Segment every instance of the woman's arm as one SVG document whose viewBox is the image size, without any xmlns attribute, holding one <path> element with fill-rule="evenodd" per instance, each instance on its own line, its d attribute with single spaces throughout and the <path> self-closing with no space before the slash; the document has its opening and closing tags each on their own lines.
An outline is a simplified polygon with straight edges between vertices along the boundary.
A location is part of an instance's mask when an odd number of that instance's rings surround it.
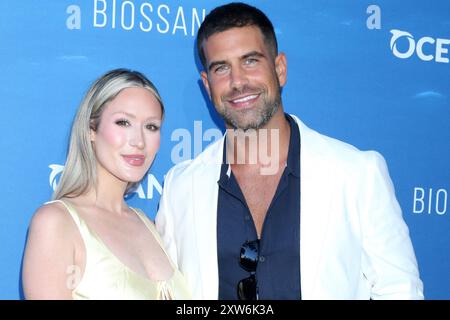
<svg viewBox="0 0 450 320">
<path fill-rule="evenodd" d="M 22 276 L 24 292 L 26 299 L 72 299 L 71 275 L 75 265 L 75 258 L 74 233 L 76 227 L 70 216 L 60 204 L 53 203 L 45 205 L 37 210 L 31 222 L 24 256 Z"/>
</svg>

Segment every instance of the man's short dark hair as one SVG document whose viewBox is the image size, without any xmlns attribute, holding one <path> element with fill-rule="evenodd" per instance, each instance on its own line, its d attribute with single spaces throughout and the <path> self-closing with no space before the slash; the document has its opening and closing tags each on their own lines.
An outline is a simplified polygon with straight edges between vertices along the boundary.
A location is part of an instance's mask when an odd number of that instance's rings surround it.
<svg viewBox="0 0 450 320">
<path fill-rule="evenodd" d="M 203 67 L 206 68 L 206 58 L 202 46 L 204 41 L 214 34 L 225 31 L 232 28 L 238 27 L 255 26 L 260 29 L 264 37 L 265 43 L 270 52 L 276 57 L 278 53 L 278 46 L 273 26 L 271 22 L 265 14 L 261 10 L 244 3 L 233 2 L 213 9 L 205 18 L 199 29 L 197 37 L 197 48 Z"/>
</svg>

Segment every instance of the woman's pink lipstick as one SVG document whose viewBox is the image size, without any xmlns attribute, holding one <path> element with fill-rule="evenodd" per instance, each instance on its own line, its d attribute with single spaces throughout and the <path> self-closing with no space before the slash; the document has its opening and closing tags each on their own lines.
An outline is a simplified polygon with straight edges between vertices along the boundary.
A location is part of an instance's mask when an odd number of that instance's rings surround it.
<svg viewBox="0 0 450 320">
<path fill-rule="evenodd" d="M 132 166 L 141 166 L 144 164 L 145 160 L 145 156 L 144 155 L 134 154 L 136 155 L 131 154 L 133 155 L 122 155 L 122 156 L 127 163 Z"/>
</svg>

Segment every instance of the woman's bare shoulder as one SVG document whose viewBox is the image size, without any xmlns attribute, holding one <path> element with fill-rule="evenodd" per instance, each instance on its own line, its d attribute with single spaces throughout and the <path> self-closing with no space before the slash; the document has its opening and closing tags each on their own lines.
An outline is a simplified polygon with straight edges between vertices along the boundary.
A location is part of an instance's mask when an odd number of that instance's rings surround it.
<svg viewBox="0 0 450 320">
<path fill-rule="evenodd" d="M 37 209 L 32 218 L 30 225 L 31 230 L 35 229 L 44 231 L 52 234 L 56 234 L 66 232 L 74 228 L 73 220 L 70 215 L 65 206 L 60 202 L 50 202 L 43 205 Z"/>
</svg>

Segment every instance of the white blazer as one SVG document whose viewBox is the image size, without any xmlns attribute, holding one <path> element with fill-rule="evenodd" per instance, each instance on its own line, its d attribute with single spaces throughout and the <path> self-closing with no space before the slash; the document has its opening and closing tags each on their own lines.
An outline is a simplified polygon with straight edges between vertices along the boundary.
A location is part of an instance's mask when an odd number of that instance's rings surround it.
<svg viewBox="0 0 450 320">
<path fill-rule="evenodd" d="M 297 117 L 293 116 L 298 123 L 301 137 L 301 188 L 300 259 L 301 291 L 303 299 L 423 299 L 423 285 L 420 279 L 417 264 L 408 229 L 403 219 L 383 157 L 375 151 L 362 152 L 352 146 L 320 134 L 306 127 Z M 218 185 L 222 160 L 224 138 L 207 147 L 197 158 L 175 165 L 167 174 L 156 220 L 157 228 L 171 257 L 186 277 L 194 299 L 218 299 L 218 270 L 216 224 L 217 219 Z"/>
</svg>

